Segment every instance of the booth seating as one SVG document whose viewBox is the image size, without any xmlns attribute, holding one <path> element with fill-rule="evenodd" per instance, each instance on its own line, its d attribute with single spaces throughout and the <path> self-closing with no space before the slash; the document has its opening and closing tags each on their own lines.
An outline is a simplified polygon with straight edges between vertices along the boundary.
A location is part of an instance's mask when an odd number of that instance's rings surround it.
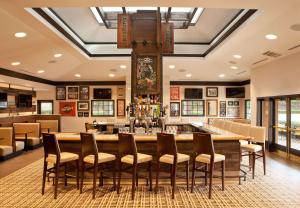
<svg viewBox="0 0 300 208">
<path fill-rule="evenodd" d="M 25 144 L 24 150 L 33 149 L 41 145 L 40 130 L 40 123 L 14 123 L 13 125 L 14 129 L 15 139 L 17 141 L 23 141 Z"/>
<path fill-rule="evenodd" d="M 40 123 L 41 133 L 58 132 L 59 132 L 59 125 L 58 120 L 36 120 L 36 123 Z"/>
<path fill-rule="evenodd" d="M 4 158 L 12 154 L 13 154 L 14 150 L 13 133 L 13 128 L 9 127 L 1 127 L 0 130 L 0 160 L 4 160 Z"/>
</svg>

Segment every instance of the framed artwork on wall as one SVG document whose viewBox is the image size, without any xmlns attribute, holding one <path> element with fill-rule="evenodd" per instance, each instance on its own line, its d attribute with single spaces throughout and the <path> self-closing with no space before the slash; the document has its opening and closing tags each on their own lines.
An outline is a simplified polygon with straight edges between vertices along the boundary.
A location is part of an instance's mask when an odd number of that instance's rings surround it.
<svg viewBox="0 0 300 208">
<path fill-rule="evenodd" d="M 83 115 L 83 112 L 78 112 L 77 115 L 78 113 L 78 117 L 83 117 L 84 113 Z"/>
<path fill-rule="evenodd" d="M 210 100 L 206 100 L 207 112 L 207 116 L 218 116 L 218 100 L 216 99 L 212 100 L 214 99 Z"/>
<path fill-rule="evenodd" d="M 228 106 L 233 106 L 234 105 L 234 101 L 228 101 Z"/>
<path fill-rule="evenodd" d="M 79 89 L 80 88 L 76 87 L 71 86 L 73 87 L 68 87 L 68 99 L 78 99 Z"/>
<path fill-rule="evenodd" d="M 179 117 L 180 115 L 180 102 L 170 102 L 170 116 L 173 117 Z"/>
<path fill-rule="evenodd" d="M 226 117 L 226 101 L 220 101 L 220 105 L 219 116 L 222 117 Z"/>
<path fill-rule="evenodd" d="M 76 102 L 60 102 L 59 105 L 59 112 L 61 115 L 62 116 L 75 116 L 76 114 L 75 115 L 76 109 Z"/>
<path fill-rule="evenodd" d="M 125 115 L 125 99 L 117 99 L 117 116 L 120 117 L 124 117 Z"/>
<path fill-rule="evenodd" d="M 79 86 L 79 100 L 89 100 L 89 86 Z"/>
<path fill-rule="evenodd" d="M 181 100 L 181 116 L 205 116 L 205 101 L 203 100 Z"/>
<path fill-rule="evenodd" d="M 180 100 L 180 87 L 170 87 L 170 100 Z"/>
<path fill-rule="evenodd" d="M 83 112 L 84 117 L 89 117 L 89 112 Z"/>
<path fill-rule="evenodd" d="M 66 100 L 66 87 L 64 86 L 57 86 L 56 89 L 56 100 Z"/>
<path fill-rule="evenodd" d="M 89 111 L 89 101 L 78 101 L 77 104 L 77 110 L 80 111 Z"/>
<path fill-rule="evenodd" d="M 218 97 L 218 87 L 206 87 L 206 97 Z"/>
<path fill-rule="evenodd" d="M 234 106 L 239 106 L 239 101 L 234 101 Z"/>
<path fill-rule="evenodd" d="M 231 107 L 227 107 L 227 116 L 233 118 L 239 118 L 240 116 L 240 108 L 235 106 L 229 106 Z"/>
</svg>

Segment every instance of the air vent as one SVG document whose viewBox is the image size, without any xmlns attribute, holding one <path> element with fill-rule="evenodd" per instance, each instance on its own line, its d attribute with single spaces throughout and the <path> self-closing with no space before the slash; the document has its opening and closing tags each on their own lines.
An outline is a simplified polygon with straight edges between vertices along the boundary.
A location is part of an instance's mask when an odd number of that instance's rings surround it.
<svg viewBox="0 0 300 208">
<path fill-rule="evenodd" d="M 281 54 L 274 52 L 270 51 L 266 51 L 268 52 L 263 53 L 263 55 L 275 58 L 281 56 Z"/>
<path fill-rule="evenodd" d="M 293 50 L 299 47 L 300 47 L 300 43 L 299 45 L 294 46 L 288 49 L 289 50 Z"/>
<path fill-rule="evenodd" d="M 51 60 L 47 62 L 50 64 L 52 64 L 58 62 L 55 60 Z"/>
<path fill-rule="evenodd" d="M 237 73 L 236 74 L 236 75 L 240 75 L 246 73 L 248 71 L 245 70 Z"/>
<path fill-rule="evenodd" d="M 237 62 L 233 61 L 229 61 L 230 64 L 237 64 Z"/>
<path fill-rule="evenodd" d="M 118 70 L 114 69 L 110 69 L 111 72 L 116 72 Z"/>
<path fill-rule="evenodd" d="M 185 72 L 187 70 L 183 69 L 179 69 L 178 71 L 181 72 Z"/>
<path fill-rule="evenodd" d="M 263 62 L 267 60 L 268 60 L 268 58 L 264 58 L 266 59 L 263 59 L 253 63 L 252 65 L 255 65 Z"/>
</svg>

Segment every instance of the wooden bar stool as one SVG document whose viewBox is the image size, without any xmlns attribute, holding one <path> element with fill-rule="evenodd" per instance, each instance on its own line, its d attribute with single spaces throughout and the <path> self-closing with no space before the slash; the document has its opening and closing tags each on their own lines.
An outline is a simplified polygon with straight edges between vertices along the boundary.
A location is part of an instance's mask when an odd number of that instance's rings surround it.
<svg viewBox="0 0 300 208">
<path fill-rule="evenodd" d="M 163 163 L 171 165 L 171 175 L 172 195 L 172 199 L 174 199 L 176 184 L 176 178 L 177 164 L 185 162 L 186 166 L 186 177 L 187 189 L 189 189 L 189 164 L 190 156 L 185 154 L 181 154 L 177 152 L 177 147 L 174 135 L 175 134 L 157 133 L 157 167 L 156 184 L 155 193 L 157 194 L 158 185 L 160 168 L 160 163 Z"/>
<path fill-rule="evenodd" d="M 116 159 L 115 155 L 110 154 L 101 152 L 98 152 L 98 149 L 96 141 L 93 134 L 89 133 L 80 133 L 81 142 L 82 146 L 82 156 L 81 160 L 82 164 L 82 173 L 81 180 L 80 193 L 82 193 L 85 168 L 85 163 L 93 165 L 93 199 L 95 199 L 96 186 L 96 182 L 99 165 L 106 163 L 112 163 L 113 177 L 113 189 L 114 191 L 116 187 L 115 176 L 115 163 Z M 99 179 L 100 179 L 102 184 L 103 177 L 102 179 L 103 170 L 101 170 L 101 174 Z"/>
<path fill-rule="evenodd" d="M 67 163 L 74 162 L 76 163 L 76 175 L 77 189 L 79 189 L 79 155 L 77 154 L 66 152 L 61 152 L 59 146 L 58 142 L 54 134 L 44 133 L 43 134 L 44 156 L 44 165 L 43 174 L 42 191 L 42 195 L 44 195 L 46 176 L 47 172 L 49 173 L 53 173 L 53 168 L 48 168 L 48 163 L 52 163 L 54 166 L 55 179 L 54 188 L 54 199 L 58 198 L 57 197 L 58 180 L 59 176 L 59 168 L 61 164 L 64 164 L 65 168 L 64 176 L 65 178 L 65 186 L 67 186 Z"/>
<path fill-rule="evenodd" d="M 119 153 L 119 166 L 118 183 L 117 192 L 119 195 L 122 169 L 122 163 L 128 164 L 128 165 L 132 166 L 132 201 L 134 198 L 136 185 L 138 185 L 138 176 L 137 172 L 138 164 L 144 163 L 148 163 L 149 178 L 150 184 L 150 191 L 152 191 L 152 157 L 153 156 L 140 153 L 137 152 L 137 150 L 136 143 L 132 134 L 128 134 L 120 133 L 118 135 L 119 141 L 118 145 Z"/>
<path fill-rule="evenodd" d="M 209 171 L 209 199 L 211 199 L 212 191 L 212 184 L 214 169 L 214 164 L 220 162 L 221 162 L 222 170 L 222 189 L 224 192 L 224 188 L 225 166 L 225 156 L 220 154 L 216 154 L 214 150 L 213 139 L 212 141 L 211 136 L 210 134 L 200 133 L 194 133 L 193 136 L 194 155 L 193 158 L 192 180 L 192 185 L 191 190 L 192 194 L 195 183 L 195 171 L 200 171 L 205 172 L 205 185 L 207 185 L 207 174 Z M 204 166 L 196 167 L 196 163 L 201 163 L 205 164 Z M 208 165 L 210 165 L 210 169 L 208 172 Z M 205 170 L 204 171 L 201 169 L 205 168 Z"/>
</svg>

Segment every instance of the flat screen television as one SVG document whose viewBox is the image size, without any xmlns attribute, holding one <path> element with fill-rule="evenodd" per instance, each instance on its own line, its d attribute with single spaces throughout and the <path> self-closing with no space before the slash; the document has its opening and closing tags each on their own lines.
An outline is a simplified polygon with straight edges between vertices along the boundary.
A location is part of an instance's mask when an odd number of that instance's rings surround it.
<svg viewBox="0 0 300 208">
<path fill-rule="evenodd" d="M 111 99 L 112 95 L 112 90 L 109 88 L 94 88 L 93 95 L 94 99 Z"/>
<path fill-rule="evenodd" d="M 184 95 L 185 99 L 202 99 L 203 95 L 203 91 L 202 88 L 185 88 Z"/>
<path fill-rule="evenodd" d="M 0 109 L 6 109 L 7 107 L 7 102 L 8 104 L 7 97 L 7 93 L 1 92 L 0 93 Z"/>
<path fill-rule="evenodd" d="M 236 87 L 232 88 L 226 88 L 226 98 L 245 98 L 245 88 L 243 87 Z"/>
<path fill-rule="evenodd" d="M 17 107 L 32 107 L 32 95 L 20 94 L 18 96 L 17 103 Z"/>
</svg>

